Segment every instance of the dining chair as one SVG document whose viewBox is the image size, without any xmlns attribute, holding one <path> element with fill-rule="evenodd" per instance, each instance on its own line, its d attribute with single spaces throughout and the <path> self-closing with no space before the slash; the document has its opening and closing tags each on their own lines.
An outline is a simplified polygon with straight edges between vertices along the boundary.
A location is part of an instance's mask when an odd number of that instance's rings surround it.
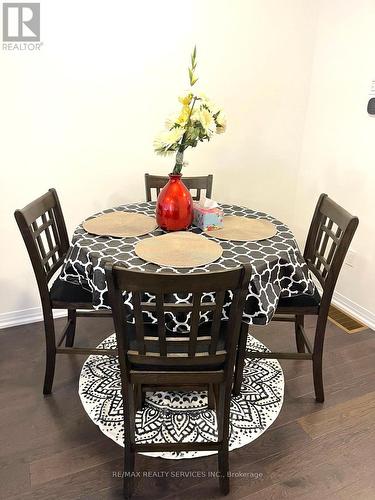
<svg viewBox="0 0 375 500">
<path fill-rule="evenodd" d="M 14 214 L 29 255 L 37 283 L 43 312 L 46 348 L 46 363 L 43 394 L 51 394 L 55 368 L 56 354 L 106 354 L 102 349 L 78 348 L 74 347 L 74 342 L 77 317 L 98 316 L 111 316 L 111 310 L 94 311 L 92 305 L 92 294 L 84 288 L 62 280 L 58 278 L 54 280 L 52 286 L 49 285 L 53 277 L 62 265 L 70 247 L 66 226 L 56 189 L 50 189 L 49 191 L 30 203 L 22 209 L 17 209 Z M 67 321 L 60 338 L 56 344 L 53 309 L 67 309 Z M 61 346 L 65 338 L 65 348 Z"/>
<path fill-rule="evenodd" d="M 251 273 L 250 265 L 246 264 L 232 270 L 184 275 L 142 272 L 132 270 L 107 262 L 106 275 L 116 334 L 121 378 L 124 415 L 124 495 L 127 499 L 132 495 L 135 458 L 135 452 L 218 451 L 218 462 L 220 486 L 223 495 L 229 492 L 229 461 L 228 453 L 230 401 L 234 366 L 243 311 Z M 218 440 L 214 442 L 137 443 L 135 439 L 135 419 L 137 392 L 164 390 L 207 390 L 211 384 L 214 389 L 218 430 Z M 190 313 L 189 331 L 184 334 L 166 334 L 165 314 Z M 131 294 L 135 324 L 127 322 L 129 311 L 123 300 L 124 290 Z M 222 320 L 222 309 L 229 289 L 233 295 L 227 322 Z M 188 303 L 170 303 L 167 296 L 174 293 L 187 293 Z M 157 324 L 146 324 L 143 320 L 143 313 L 153 312 L 157 319 Z M 200 312 L 212 312 L 212 321 L 200 324 Z M 143 302 L 144 293 L 156 297 L 154 302 Z M 210 292 L 209 296 L 202 298 L 204 292 Z"/>
<path fill-rule="evenodd" d="M 206 176 L 188 177 L 183 177 L 183 182 L 187 188 L 191 191 L 196 191 L 196 193 L 192 195 L 193 200 L 199 200 L 201 195 L 201 190 L 206 191 L 205 196 L 211 199 L 212 193 L 213 175 L 211 174 Z M 151 190 L 154 189 L 156 190 L 156 195 L 158 196 L 161 190 L 167 183 L 169 179 L 168 176 L 163 176 L 153 175 L 146 173 L 145 175 L 145 179 L 146 201 L 152 201 L 152 194 Z"/>
<path fill-rule="evenodd" d="M 316 401 L 324 402 L 324 394 L 322 365 L 323 349 L 326 326 L 330 304 L 337 280 L 347 252 L 359 222 L 358 218 L 352 215 L 325 194 L 321 194 L 317 203 L 308 234 L 303 255 L 309 270 L 315 277 L 321 288 L 321 294 L 316 287 L 313 295 L 304 294 L 290 297 L 280 298 L 273 321 L 285 321 L 294 323 L 297 352 L 286 352 L 256 353 L 246 351 L 246 331 L 241 331 L 237 361 L 233 394 L 239 394 L 242 381 L 242 376 L 245 358 L 264 358 L 312 360 L 313 370 L 313 377 Z M 316 315 L 317 319 L 313 345 L 306 335 L 304 327 L 304 319 L 305 315 Z"/>
</svg>

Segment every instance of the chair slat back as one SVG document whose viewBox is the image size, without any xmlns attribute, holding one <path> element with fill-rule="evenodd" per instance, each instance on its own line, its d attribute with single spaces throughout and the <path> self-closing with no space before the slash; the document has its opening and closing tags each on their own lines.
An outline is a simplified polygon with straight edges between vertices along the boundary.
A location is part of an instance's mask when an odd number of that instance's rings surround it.
<svg viewBox="0 0 375 500">
<path fill-rule="evenodd" d="M 205 196 L 211 199 L 212 193 L 213 175 L 211 174 L 206 176 L 188 177 L 182 177 L 183 182 L 188 189 L 191 193 L 193 200 L 199 200 L 201 196 L 201 192 L 205 190 Z M 145 179 L 146 201 L 152 201 L 152 190 L 156 190 L 156 198 L 160 193 L 161 189 L 166 185 L 169 179 L 168 176 L 151 175 L 147 173 L 145 175 Z"/>
<path fill-rule="evenodd" d="M 106 275 L 109 292 L 109 299 L 112 309 L 119 345 L 123 344 L 124 354 L 131 362 L 163 366 L 172 365 L 212 365 L 226 362 L 236 349 L 244 306 L 249 284 L 251 269 L 249 263 L 237 269 L 217 272 L 186 275 L 164 274 L 133 271 L 116 264 L 106 263 Z M 181 333 L 166 334 L 165 315 L 170 312 L 177 315 L 181 312 L 188 312 L 190 317 L 188 331 Z M 135 347 L 129 344 L 129 326 L 126 322 L 127 313 L 123 300 L 124 291 L 131 294 L 135 323 Z M 218 349 L 222 314 L 225 298 L 228 293 L 233 294 L 225 335 L 225 341 Z M 151 310 L 157 318 L 157 336 L 148 336 L 143 313 Z M 174 293 L 187 295 L 186 303 L 169 303 L 165 298 Z M 201 329 L 201 312 L 212 311 L 213 319 Z M 155 301 L 146 303 L 142 301 L 142 294 L 154 296 Z M 202 303 L 202 298 L 210 300 Z"/>
<path fill-rule="evenodd" d="M 310 270 L 318 280 L 323 289 L 323 298 L 330 302 L 337 279 L 349 247 L 359 222 L 357 217 L 353 216 L 343 208 L 336 203 L 325 194 L 322 194 L 319 199 L 314 213 L 306 242 L 304 253 L 304 257 Z"/>
<path fill-rule="evenodd" d="M 16 210 L 14 215 L 27 249 L 34 271 L 38 284 L 40 293 L 45 296 L 46 290 L 49 281 L 62 264 L 65 258 L 69 248 L 69 240 L 63 215 L 58 197 L 55 188 L 50 190 L 32 202 L 22 209 Z"/>
</svg>

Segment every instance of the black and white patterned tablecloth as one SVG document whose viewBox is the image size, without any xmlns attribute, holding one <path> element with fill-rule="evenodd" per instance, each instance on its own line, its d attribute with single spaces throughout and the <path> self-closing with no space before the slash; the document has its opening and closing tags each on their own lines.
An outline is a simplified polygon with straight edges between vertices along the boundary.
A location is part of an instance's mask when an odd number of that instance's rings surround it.
<svg viewBox="0 0 375 500">
<path fill-rule="evenodd" d="M 72 245 L 61 273 L 61 279 L 80 285 L 93 293 L 93 304 L 96 309 L 107 307 L 107 288 L 104 270 L 104 262 L 109 259 L 126 264 L 130 268 L 142 271 L 181 273 L 208 272 L 233 268 L 245 262 L 251 262 L 253 269 L 243 320 L 250 324 L 264 325 L 270 321 L 276 309 L 279 298 L 302 294 L 313 294 L 314 285 L 294 237 L 289 228 L 281 222 L 269 215 L 240 206 L 221 204 L 224 214 L 267 219 L 276 225 L 277 233 L 274 237 L 264 240 L 253 242 L 222 241 L 214 238 L 222 247 L 224 251 L 220 259 L 213 263 L 195 268 L 187 269 L 167 268 L 143 261 L 135 254 L 134 247 L 143 238 L 154 237 L 165 233 L 160 229 L 139 237 L 127 238 L 103 237 L 91 235 L 80 226 L 74 232 Z M 136 212 L 154 216 L 155 210 L 155 201 L 125 205 L 102 212 L 123 211 Z M 187 317 L 175 317 L 167 323 L 170 330 L 183 330 L 187 328 Z M 207 237 L 200 229 L 192 226 L 191 231 Z M 174 295 L 174 302 L 184 302 L 184 297 Z M 157 321 L 148 313 L 149 322 Z M 131 309 L 130 298 L 125 299 Z M 228 296 L 227 307 L 231 304 Z"/>
</svg>

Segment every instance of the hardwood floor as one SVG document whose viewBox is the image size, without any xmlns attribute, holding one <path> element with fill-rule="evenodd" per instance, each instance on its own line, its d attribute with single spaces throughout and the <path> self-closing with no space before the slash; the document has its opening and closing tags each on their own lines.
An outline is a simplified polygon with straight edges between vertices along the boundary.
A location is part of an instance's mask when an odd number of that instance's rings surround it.
<svg viewBox="0 0 375 500">
<path fill-rule="evenodd" d="M 326 338 L 324 367 L 326 400 L 324 404 L 314 403 L 311 362 L 291 361 L 282 362 L 286 381 L 285 401 L 281 413 L 269 430 L 251 444 L 230 453 L 231 493 L 225 498 L 254 500 L 289 498 L 318 499 L 375 499 L 375 333 L 369 330 L 349 336 L 329 323 Z M 58 357 L 53 396 L 43 397 L 42 386 L 44 367 L 44 343 L 42 323 L 0 330 L 0 499 L 117 499 L 121 498 L 122 449 L 99 431 L 83 410 L 78 394 L 78 378 L 84 357 Z M 136 499 L 201 499 L 220 498 L 217 478 L 208 475 L 217 471 L 215 456 L 191 460 L 169 461 L 138 455 L 136 467 L 142 477 L 136 480 Z M 288 324 L 275 323 L 268 326 L 253 329 L 253 335 L 274 350 L 294 348 L 294 333 Z M 113 330 L 111 319 L 79 319 L 76 344 L 95 345 Z M 313 318 L 307 321 L 307 332 L 313 334 Z M 180 477 L 188 471 L 205 477 Z M 179 477 L 161 477 L 167 472 Z"/>
</svg>

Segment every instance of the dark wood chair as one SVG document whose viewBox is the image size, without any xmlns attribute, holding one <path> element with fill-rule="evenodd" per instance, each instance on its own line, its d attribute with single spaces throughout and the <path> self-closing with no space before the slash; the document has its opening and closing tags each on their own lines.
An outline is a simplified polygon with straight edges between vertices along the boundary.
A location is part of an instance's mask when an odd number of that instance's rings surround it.
<svg viewBox="0 0 375 500">
<path fill-rule="evenodd" d="M 225 494 L 229 492 L 228 460 L 229 410 L 235 360 L 244 305 L 249 284 L 251 269 L 249 264 L 236 269 L 219 272 L 194 274 L 190 275 L 160 274 L 133 271 L 107 262 L 106 274 L 116 333 L 121 376 L 124 416 L 124 496 L 129 499 L 133 489 L 132 477 L 134 472 L 135 452 L 218 450 L 218 465 L 221 491 Z M 140 392 L 160 390 L 207 390 L 209 386 L 213 387 L 218 426 L 218 440 L 214 442 L 136 444 L 135 439 L 134 417 Z M 191 312 L 190 329 L 186 334 L 166 335 L 165 316 L 168 312 Z M 126 322 L 128 312 L 121 296 L 124 290 L 131 292 L 134 311 L 135 326 Z M 221 321 L 222 308 L 227 290 L 234 292 L 228 321 Z M 190 303 L 170 303 L 166 301 L 171 293 L 189 293 L 191 298 Z M 143 311 L 152 311 L 158 319 L 157 326 L 143 323 Z M 212 311 L 212 321 L 199 325 L 200 311 Z M 203 292 L 215 292 L 215 298 L 208 302 L 201 302 Z M 142 302 L 142 296 L 146 292 L 155 296 L 155 303 Z"/>
<path fill-rule="evenodd" d="M 322 368 L 322 361 L 325 332 L 330 303 L 343 262 L 359 222 L 358 218 L 353 216 L 323 193 L 317 203 L 306 241 L 304 256 L 308 268 L 318 281 L 322 289 L 321 295 L 316 288 L 314 295 L 302 295 L 280 299 L 273 321 L 286 321 L 294 323 L 297 348 L 298 352 L 292 353 L 283 352 L 261 353 L 246 352 L 246 339 L 247 333 L 243 331 L 240 337 L 240 347 L 238 352 L 237 369 L 234 387 L 234 393 L 239 395 L 242 379 L 242 375 L 245 358 L 264 358 L 312 360 L 315 395 L 318 402 L 324 402 L 324 394 Z M 305 334 L 304 326 L 304 315 L 317 315 L 317 321 L 313 346 Z"/>
<path fill-rule="evenodd" d="M 27 249 L 34 271 L 39 291 L 44 320 L 46 347 L 46 365 L 43 394 L 51 394 L 55 368 L 56 354 L 89 354 L 94 353 L 106 354 L 103 350 L 73 347 L 75 335 L 77 316 L 111 316 L 111 311 L 90 311 L 92 307 L 92 294 L 83 288 L 57 278 L 50 288 L 50 282 L 63 263 L 69 249 L 70 244 L 60 203 L 55 189 L 50 189 L 49 191 L 23 208 L 16 210 L 14 215 Z M 56 345 L 53 315 L 53 309 L 66 309 L 68 313 L 67 322 L 60 338 Z M 61 346 L 65 338 L 65 348 Z M 76 310 L 87 310 L 81 312 Z"/>
<path fill-rule="evenodd" d="M 212 193 L 213 175 L 211 174 L 206 176 L 188 177 L 183 177 L 182 179 L 187 188 L 191 191 L 196 191 L 195 194 L 191 193 L 193 200 L 199 200 L 201 195 L 202 190 L 206 191 L 206 197 L 211 199 Z M 152 194 L 151 190 L 154 189 L 156 190 L 156 195 L 158 196 L 161 190 L 167 183 L 169 179 L 168 176 L 163 176 L 153 175 L 146 173 L 145 175 L 145 179 L 146 201 L 152 201 Z"/>
</svg>

